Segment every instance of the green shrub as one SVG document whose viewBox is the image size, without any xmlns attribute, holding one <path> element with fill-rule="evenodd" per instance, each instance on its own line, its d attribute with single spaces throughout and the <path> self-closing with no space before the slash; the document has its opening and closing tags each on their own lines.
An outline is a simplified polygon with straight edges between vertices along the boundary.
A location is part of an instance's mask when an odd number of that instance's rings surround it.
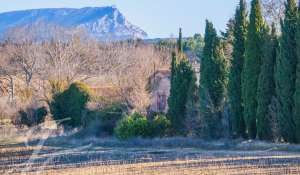
<svg viewBox="0 0 300 175">
<path fill-rule="evenodd" d="M 53 99 L 50 104 L 50 110 L 53 116 L 54 120 L 56 120 L 56 121 L 69 118 L 69 119 L 59 124 L 63 124 L 63 126 L 76 127 L 80 126 L 82 125 L 82 121 L 83 113 L 86 107 L 86 105 L 89 100 L 91 96 L 91 91 L 88 85 L 85 84 L 80 82 L 76 82 L 72 84 L 71 84 L 69 88 L 62 92 L 54 95 Z"/>
<path fill-rule="evenodd" d="M 101 110 L 90 110 L 84 120 L 84 127 L 89 130 L 93 132 L 93 134 L 104 136 L 109 136 L 113 135 L 114 129 L 119 121 L 122 119 L 127 112 L 127 110 L 126 106 L 120 103 L 115 103 L 108 106 Z"/>
<path fill-rule="evenodd" d="M 126 113 L 127 111 L 126 106 L 125 106 L 122 104 L 112 104 L 112 105 L 105 108 L 101 111 L 100 124 L 100 129 L 104 134 L 113 135 L 114 129 L 119 121 L 123 118 L 125 112 Z"/>
<path fill-rule="evenodd" d="M 171 124 L 170 119 L 169 121 L 165 115 L 158 115 L 156 116 L 155 116 L 153 121 L 152 122 L 153 128 L 153 132 L 154 136 L 156 136 L 163 137 L 167 135 L 168 130 L 171 126 Z"/>
<path fill-rule="evenodd" d="M 44 122 L 45 120 L 46 115 L 47 117 L 48 112 L 46 107 L 40 107 L 38 108 L 28 108 L 20 110 L 17 115 L 15 119 L 14 120 L 13 124 L 17 125 L 20 127 L 25 125 L 25 126 L 29 127 L 36 126 Z"/>
<path fill-rule="evenodd" d="M 146 138 L 149 137 L 153 137 L 153 129 L 152 124 L 148 121 L 146 117 L 140 114 L 136 113 L 133 114 L 124 118 L 120 121 L 115 129 L 115 135 L 120 139 L 128 139 L 138 137 Z"/>
</svg>

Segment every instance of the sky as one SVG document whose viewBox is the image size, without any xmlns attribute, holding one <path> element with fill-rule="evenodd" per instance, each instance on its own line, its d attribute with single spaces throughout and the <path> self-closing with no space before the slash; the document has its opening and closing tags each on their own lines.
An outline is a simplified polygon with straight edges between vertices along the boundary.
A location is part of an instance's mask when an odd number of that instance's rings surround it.
<svg viewBox="0 0 300 175">
<path fill-rule="evenodd" d="M 27 9 L 48 8 L 58 8 L 62 7 L 77 8 L 87 7 L 116 6 L 125 16 L 131 23 L 138 26 L 148 33 L 149 38 L 162 38 L 177 35 L 179 27 L 182 27 L 184 37 L 192 36 L 196 33 L 204 34 L 205 24 L 205 20 L 207 19 L 213 22 L 218 31 L 225 30 L 227 21 L 233 16 L 239 0 L 0 0 L 0 12 L 14 11 Z"/>
</svg>

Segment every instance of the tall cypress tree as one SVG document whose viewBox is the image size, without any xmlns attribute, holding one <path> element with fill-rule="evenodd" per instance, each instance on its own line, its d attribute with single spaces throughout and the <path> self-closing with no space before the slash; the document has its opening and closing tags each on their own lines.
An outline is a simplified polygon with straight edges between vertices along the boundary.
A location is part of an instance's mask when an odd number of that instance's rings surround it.
<svg viewBox="0 0 300 175">
<path fill-rule="evenodd" d="M 201 92 L 206 94 L 209 98 L 204 101 L 210 100 L 208 102 L 213 106 L 218 106 L 220 99 L 220 97 L 217 90 L 211 88 L 217 85 L 215 84 L 217 79 L 214 70 L 216 67 L 216 50 L 220 41 L 217 35 L 215 28 L 214 28 L 212 23 L 208 21 L 206 21 L 205 40 L 205 46 L 203 52 L 203 56 L 201 64 L 201 71 L 200 76 L 201 76 L 200 80 Z"/>
<path fill-rule="evenodd" d="M 296 138 L 297 143 L 300 143 L 300 3 L 299 1 L 298 10 L 298 16 L 296 36 L 297 50 L 297 60 L 296 77 L 296 81 L 294 99 L 295 104 L 294 113 L 294 119 L 296 127 Z"/>
<path fill-rule="evenodd" d="M 282 35 L 280 41 L 280 54 L 278 57 L 276 69 L 276 90 L 278 102 L 278 120 L 281 134 L 284 140 L 290 142 L 296 142 L 295 132 L 296 130 L 295 123 L 293 119 L 293 112 L 295 105 L 294 101 L 295 85 L 296 77 L 297 55 L 296 39 L 297 17 L 297 9 L 296 0 L 288 0 L 285 6 L 285 19 L 281 23 Z"/>
<path fill-rule="evenodd" d="M 199 96 L 197 84 L 197 78 L 195 72 L 190 72 L 192 73 L 190 82 L 189 89 L 187 89 L 187 98 L 185 116 L 185 123 L 187 134 L 195 134 L 195 132 L 199 126 L 198 125 L 199 117 L 198 119 L 199 113 L 199 105 L 198 107 Z"/>
<path fill-rule="evenodd" d="M 201 64 L 200 83 L 200 110 L 203 123 L 204 127 L 203 134 L 209 137 L 220 137 L 221 127 L 220 128 L 221 120 L 222 102 L 224 102 L 225 90 L 227 83 L 227 61 L 224 55 L 220 41 L 214 28 L 212 23 L 206 20 L 205 41 L 205 45 Z"/>
<path fill-rule="evenodd" d="M 242 92 L 242 75 L 243 65 L 245 57 L 245 46 L 247 30 L 247 17 L 246 4 L 245 0 L 240 0 L 240 3 L 236 11 L 234 23 L 234 30 L 233 51 L 232 55 L 231 66 L 229 76 L 228 93 L 230 108 L 230 114 L 232 119 L 233 135 L 236 137 L 245 137 L 245 122 L 243 116 Z"/>
<path fill-rule="evenodd" d="M 177 43 L 177 47 L 178 53 L 182 53 L 183 51 L 182 35 L 182 30 L 183 29 L 179 28 L 179 37 Z"/>
<path fill-rule="evenodd" d="M 209 94 L 209 88 L 212 80 L 210 80 L 210 75 L 212 68 L 212 61 L 213 53 L 215 49 L 217 41 L 217 34 L 215 29 L 214 28 L 212 23 L 208 21 L 206 21 L 206 26 L 205 31 L 204 42 L 205 44 L 203 50 L 203 55 L 201 59 L 200 74 L 200 81 L 199 85 L 200 95 L 199 94 L 200 100 L 199 99 L 200 105 L 200 118 L 201 120 L 200 135 L 206 137 L 210 137 L 214 136 L 213 132 L 214 133 L 216 129 L 211 126 L 216 126 L 214 121 L 213 119 L 214 117 L 210 107 L 212 102 L 211 102 Z"/>
<path fill-rule="evenodd" d="M 271 117 L 269 108 L 275 95 L 275 87 L 274 72 L 276 64 L 277 50 L 278 45 L 275 26 L 273 23 L 272 28 L 271 36 L 269 33 L 269 29 L 267 27 L 264 36 L 265 39 L 263 45 L 264 54 L 262 60 L 262 64 L 258 82 L 257 99 L 258 106 L 257 107 L 257 134 L 259 139 L 266 140 L 272 140 Z"/>
<path fill-rule="evenodd" d="M 246 124 L 248 135 L 251 139 L 255 138 L 257 133 L 256 124 L 257 97 L 257 89 L 258 79 L 260 72 L 261 61 L 263 56 L 263 50 L 261 46 L 263 39 L 262 34 L 264 30 L 265 25 L 262 14 L 260 2 L 259 0 L 252 0 L 251 5 L 250 22 L 248 28 L 246 47 L 244 66 L 243 72 L 242 83 L 242 98 L 244 106 L 244 117 Z"/>
<path fill-rule="evenodd" d="M 185 123 L 186 111 L 188 99 L 191 95 L 188 93 L 193 93 L 191 86 L 193 86 L 194 78 L 194 72 L 188 60 L 182 51 L 182 34 L 180 28 L 178 43 L 177 48 L 178 50 L 177 55 L 174 51 L 172 54 L 171 77 L 171 84 L 170 95 L 168 101 L 169 108 L 168 113 L 168 118 L 170 119 L 172 126 L 174 135 L 186 135 L 186 127 Z"/>
<path fill-rule="evenodd" d="M 170 77 L 171 90 L 172 92 L 172 87 L 175 87 L 173 86 L 174 80 L 174 79 L 176 71 L 177 62 L 176 57 L 176 53 L 174 52 L 172 52 L 172 56 L 171 60 L 172 58 L 171 63 L 171 79 Z"/>
</svg>

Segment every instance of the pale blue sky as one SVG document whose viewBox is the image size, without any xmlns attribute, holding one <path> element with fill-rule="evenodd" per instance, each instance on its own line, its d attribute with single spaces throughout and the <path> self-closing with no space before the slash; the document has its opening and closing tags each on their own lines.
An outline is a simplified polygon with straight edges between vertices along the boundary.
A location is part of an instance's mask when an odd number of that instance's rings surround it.
<svg viewBox="0 0 300 175">
<path fill-rule="evenodd" d="M 221 30 L 225 29 L 226 23 L 229 18 L 233 16 L 236 6 L 239 0 L 0 0 L 0 12 L 28 9 L 62 7 L 69 7 L 78 8 L 90 6 L 108 6 L 115 5 L 126 17 L 130 22 L 141 27 L 143 29 L 148 33 L 150 38 L 161 37 L 168 37 L 172 34 L 177 35 L 178 27 L 183 27 L 183 36 L 191 36 L 195 33 L 203 33 L 204 29 L 205 19 L 208 19 L 212 21 L 217 29 Z"/>
</svg>

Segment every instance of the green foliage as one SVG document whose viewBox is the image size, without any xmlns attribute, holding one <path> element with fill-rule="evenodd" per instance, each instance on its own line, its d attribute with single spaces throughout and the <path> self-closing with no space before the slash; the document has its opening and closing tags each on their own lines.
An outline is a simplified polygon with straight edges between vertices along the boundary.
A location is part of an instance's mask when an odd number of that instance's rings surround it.
<svg viewBox="0 0 300 175">
<path fill-rule="evenodd" d="M 158 115 L 156 116 L 155 116 L 152 122 L 153 134 L 155 136 L 163 137 L 167 135 L 168 130 L 171 126 L 171 124 L 170 119 L 169 121 L 165 115 Z"/>
<path fill-rule="evenodd" d="M 269 108 L 275 95 L 275 86 L 274 73 L 276 62 L 278 44 L 277 39 L 275 25 L 272 26 L 272 32 L 270 36 L 268 29 L 265 33 L 265 38 L 263 50 L 264 50 L 264 54 L 262 58 L 262 62 L 261 69 L 258 81 L 257 98 L 257 134 L 259 139 L 266 140 L 272 140 L 271 117 Z"/>
<path fill-rule="evenodd" d="M 203 124 L 203 128 L 207 128 L 204 132 L 211 137 L 217 137 L 219 131 L 216 129 L 211 129 L 221 125 L 220 117 L 221 119 L 221 113 L 223 109 L 223 105 L 227 84 L 227 76 L 228 72 L 227 68 L 228 63 L 224 55 L 220 41 L 214 28 L 212 23 L 206 20 L 205 41 L 205 45 L 201 64 L 200 81 L 200 110 Z"/>
<path fill-rule="evenodd" d="M 297 19 L 297 9 L 296 0 L 288 0 L 286 4 L 285 19 L 281 23 L 282 35 L 280 39 L 280 54 L 279 52 L 276 68 L 276 91 L 278 102 L 278 120 L 281 134 L 284 140 L 290 142 L 296 142 L 296 137 L 295 135 L 296 131 L 296 127 L 294 122 L 293 115 L 295 107 L 294 99 L 295 91 L 296 74 L 297 58 L 297 50 L 298 52 L 296 41 Z"/>
<path fill-rule="evenodd" d="M 188 94 L 186 105 L 185 120 L 185 127 L 188 135 L 189 134 L 193 134 L 197 130 L 199 123 L 199 92 L 198 87 L 196 83 L 197 79 L 195 74 L 193 74 L 187 94 Z"/>
<path fill-rule="evenodd" d="M 83 125 L 85 134 L 90 134 L 98 136 L 112 136 L 114 133 L 114 129 L 117 125 L 118 122 L 125 116 L 127 112 L 127 108 L 124 104 L 120 103 L 114 103 L 106 106 L 102 109 L 94 110 L 88 110 L 87 113 L 83 119 Z"/>
<path fill-rule="evenodd" d="M 186 105 L 188 100 L 189 92 L 188 90 L 192 83 L 194 73 L 191 66 L 187 60 L 182 60 L 176 67 L 176 71 L 175 76 L 173 82 L 173 87 L 174 87 L 171 92 L 171 94 L 168 100 L 169 104 L 169 109 L 168 114 L 170 121 L 171 119 L 172 126 L 175 131 L 175 133 L 181 135 L 185 134 L 185 123 Z"/>
<path fill-rule="evenodd" d="M 109 106 L 100 111 L 100 128 L 101 132 L 103 132 L 109 135 L 113 135 L 114 129 L 119 121 L 123 118 L 124 115 L 127 111 L 126 106 L 122 104 L 113 104 Z"/>
<path fill-rule="evenodd" d="M 178 52 L 179 53 L 183 52 L 183 47 L 182 34 L 182 30 L 180 27 L 179 32 L 179 38 L 177 42 L 177 46 Z"/>
<path fill-rule="evenodd" d="M 188 39 L 183 42 L 183 50 L 186 51 L 190 51 L 196 54 L 196 56 L 200 58 L 202 56 L 203 52 L 204 42 L 204 38 L 199 34 L 195 34 L 193 37 Z"/>
<path fill-rule="evenodd" d="M 248 28 L 245 57 L 243 73 L 242 82 L 242 98 L 244 106 L 244 117 L 248 133 L 248 136 L 252 139 L 256 138 L 257 131 L 256 124 L 257 98 L 257 94 L 258 80 L 260 72 L 261 62 L 263 55 L 263 46 L 262 48 L 263 40 L 263 33 L 265 29 L 265 23 L 263 19 L 260 2 L 259 0 L 252 0 L 251 6 L 250 21 Z"/>
<path fill-rule="evenodd" d="M 201 88 L 201 92 L 205 93 L 209 96 L 209 100 L 212 106 L 218 108 L 221 104 L 224 98 L 225 90 L 227 83 L 227 61 L 224 55 L 220 41 L 216 33 L 216 31 L 211 23 L 207 21 L 207 25 L 205 39 L 204 56 L 203 54 L 202 66 L 200 76 L 201 74 L 201 78 L 200 84 Z"/>
<path fill-rule="evenodd" d="M 15 122 L 15 124 L 20 125 L 24 125 L 28 127 L 31 127 L 36 126 L 44 122 L 45 120 L 46 115 L 47 117 L 48 112 L 46 107 L 41 107 L 37 108 L 28 108 L 24 110 L 23 109 L 19 111 L 17 116 L 15 120 L 19 121 L 20 122 Z"/>
<path fill-rule="evenodd" d="M 296 142 L 299 143 L 300 143 L 300 107 L 300 13 L 298 10 L 297 32 L 296 30 L 296 32 L 297 56 L 297 60 L 296 77 L 296 81 L 294 97 L 295 108 L 294 109 L 294 116 L 293 120 L 294 120 L 296 126 L 295 131 L 296 129 Z M 300 4 L 299 4 L 298 9 L 299 11 L 300 5 Z"/>
<path fill-rule="evenodd" d="M 234 30 L 233 51 L 232 55 L 231 66 L 229 75 L 228 94 L 230 109 L 230 113 L 232 121 L 233 135 L 236 137 L 246 137 L 245 129 L 245 123 L 243 115 L 242 89 L 242 75 L 243 67 L 245 56 L 245 47 L 247 31 L 247 16 L 246 3 L 244 0 L 240 0 L 240 4 L 236 11 L 234 22 Z"/>
<path fill-rule="evenodd" d="M 171 68 L 171 76 L 170 80 L 171 86 L 171 94 L 174 89 L 175 91 L 174 86 L 174 82 L 175 84 L 174 80 L 176 73 L 177 62 L 176 61 L 176 53 L 174 52 L 172 52 Z"/>
<path fill-rule="evenodd" d="M 126 117 L 121 120 L 118 123 L 114 131 L 117 138 L 124 140 L 125 139 L 129 139 L 139 137 L 145 138 L 162 137 L 166 136 L 168 133 L 171 123 L 167 118 L 166 116 L 162 115 L 156 115 L 153 120 L 149 120 L 144 116 L 138 113 L 133 113 L 133 114 Z"/>
<path fill-rule="evenodd" d="M 152 137 L 153 135 L 153 131 L 151 123 L 148 121 L 146 117 L 138 113 L 133 113 L 133 114 L 124 118 L 118 123 L 116 128 L 115 129 L 115 134 L 117 137 L 118 138 L 123 140 L 133 138 L 140 137 L 145 138 Z"/>
<path fill-rule="evenodd" d="M 81 126 L 82 122 L 83 112 L 85 109 L 86 105 L 89 100 L 91 95 L 91 91 L 90 89 L 86 84 L 78 82 L 74 82 L 76 83 L 71 84 L 69 88 L 62 92 L 54 95 L 53 99 L 50 104 L 50 110 L 53 116 L 54 120 L 60 120 L 68 118 L 70 119 L 61 123 L 65 126 L 76 127 Z"/>
<path fill-rule="evenodd" d="M 168 111 L 168 117 L 171 122 L 173 130 L 175 135 L 184 135 L 186 131 L 185 124 L 186 105 L 188 100 L 189 94 L 193 92 L 189 91 L 188 91 L 194 82 L 193 80 L 194 74 L 192 67 L 188 61 L 185 55 L 181 52 L 177 53 L 177 57 L 173 51 L 172 55 L 171 72 L 171 82 L 170 95 L 168 101 L 169 110 Z M 182 45 L 179 38 L 178 45 L 179 48 Z"/>
</svg>

